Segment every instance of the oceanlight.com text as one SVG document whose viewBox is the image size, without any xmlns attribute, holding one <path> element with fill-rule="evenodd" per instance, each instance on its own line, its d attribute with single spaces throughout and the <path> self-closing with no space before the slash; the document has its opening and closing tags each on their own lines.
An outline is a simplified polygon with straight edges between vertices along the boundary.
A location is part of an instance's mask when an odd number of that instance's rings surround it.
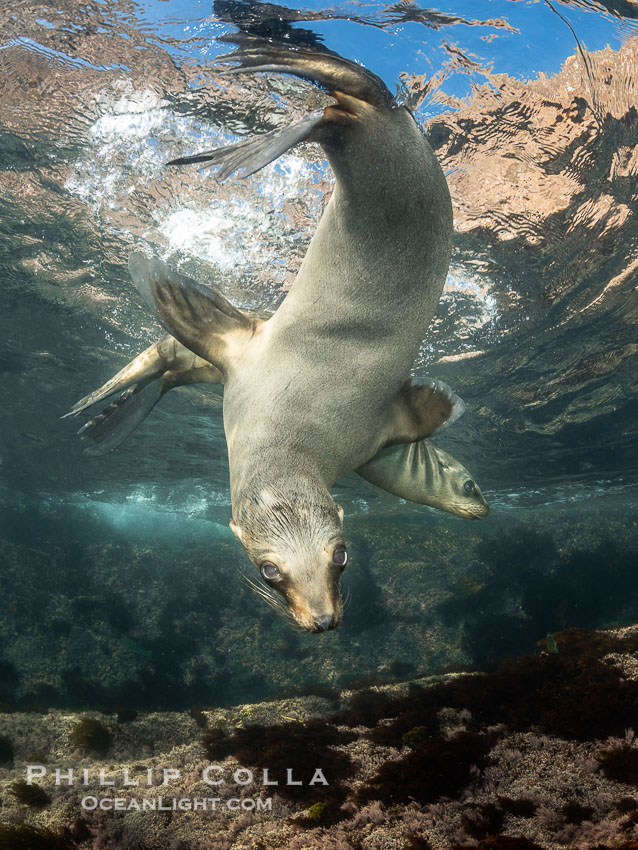
<svg viewBox="0 0 638 850">
<path fill-rule="evenodd" d="M 87 796 L 81 800 L 82 808 L 87 811 L 98 809 L 105 811 L 214 811 L 218 809 L 225 809 L 229 811 L 272 811 L 272 798 L 230 798 L 226 800 L 219 798 L 167 798 L 163 797 L 143 798 L 103 797 Z"/>
</svg>

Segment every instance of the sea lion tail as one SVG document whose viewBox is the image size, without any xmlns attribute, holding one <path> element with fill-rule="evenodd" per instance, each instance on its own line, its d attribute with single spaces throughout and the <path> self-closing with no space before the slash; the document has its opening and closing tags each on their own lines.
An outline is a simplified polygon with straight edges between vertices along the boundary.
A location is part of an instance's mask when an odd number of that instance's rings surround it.
<svg viewBox="0 0 638 850">
<path fill-rule="evenodd" d="M 315 50 L 277 42 L 243 33 L 223 37 L 219 40 L 238 45 L 238 50 L 218 58 L 222 64 L 237 63 L 236 67 L 225 68 L 224 74 L 265 72 L 286 73 L 311 81 L 333 93 L 338 92 L 363 100 L 377 107 L 389 108 L 395 105 L 393 96 L 379 77 L 363 67 L 328 50 Z M 292 147 L 309 138 L 313 131 L 324 119 L 325 111 L 321 109 L 310 113 L 300 120 L 282 129 L 275 129 L 265 134 L 235 143 L 229 146 L 171 160 L 168 165 L 203 163 L 223 166 L 218 177 L 222 181 L 236 171 L 243 170 L 242 177 L 247 177 L 275 160 Z"/>
<path fill-rule="evenodd" d="M 132 384 L 114 401 L 100 413 L 82 426 L 77 433 L 84 440 L 90 443 L 83 453 L 90 456 L 101 456 L 119 446 L 146 417 L 164 393 L 162 378 L 157 378 L 145 384 Z"/>
</svg>

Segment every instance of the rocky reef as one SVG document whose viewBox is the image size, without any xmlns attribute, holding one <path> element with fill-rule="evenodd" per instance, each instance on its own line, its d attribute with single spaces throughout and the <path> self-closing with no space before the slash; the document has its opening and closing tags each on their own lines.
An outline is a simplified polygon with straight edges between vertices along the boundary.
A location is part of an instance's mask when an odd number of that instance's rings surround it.
<svg viewBox="0 0 638 850">
<path fill-rule="evenodd" d="M 182 711 L 197 705 L 222 706 L 293 694 L 300 687 L 344 688 L 366 680 L 391 682 L 452 669 L 483 669 L 505 656 L 529 652 L 543 636 L 572 626 L 589 628 L 632 624 L 638 617 L 636 522 L 627 517 L 628 502 L 608 500 L 602 517 L 595 501 L 569 502 L 525 511 L 497 503 L 489 520 L 473 524 L 423 509 L 348 519 L 348 535 L 351 563 L 344 575 L 346 610 L 341 628 L 320 636 L 294 631 L 253 593 L 241 577 L 241 570 L 252 570 L 229 532 L 213 523 L 145 510 L 122 532 L 87 508 L 41 501 L 3 501 L 0 542 L 3 567 L 0 577 L 0 702 L 6 710 L 86 709 L 111 711 Z"/>
<path fill-rule="evenodd" d="M 533 654 L 504 660 L 488 673 L 446 675 L 399 684 L 340 691 L 221 709 L 129 715 L 49 713 L 1 715 L 0 847 L 15 850 L 106 850 L 112 848 L 195 850 L 365 850 L 369 848 L 530 850 L 632 848 L 638 843 L 638 747 L 630 724 L 638 701 L 638 630 L 633 627 L 614 631 L 568 630 L 556 633 Z"/>
</svg>

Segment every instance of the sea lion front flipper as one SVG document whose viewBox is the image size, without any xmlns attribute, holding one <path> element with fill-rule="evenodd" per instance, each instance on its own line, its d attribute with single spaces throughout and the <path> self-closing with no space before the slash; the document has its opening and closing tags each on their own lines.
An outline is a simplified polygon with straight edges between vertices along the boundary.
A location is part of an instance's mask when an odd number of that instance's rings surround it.
<svg viewBox="0 0 638 850">
<path fill-rule="evenodd" d="M 426 377 L 408 379 L 403 385 L 393 401 L 383 429 L 384 445 L 389 446 L 401 443 L 413 443 L 431 436 L 456 421 L 465 412 L 465 405 L 461 398 L 453 392 L 447 384 L 441 381 Z"/>
<path fill-rule="evenodd" d="M 146 417 L 163 395 L 162 381 L 160 377 L 141 385 L 134 384 L 124 391 L 119 399 L 115 400 L 104 410 L 86 423 L 77 433 L 91 445 L 82 452 L 90 456 L 101 456 L 119 446 Z"/>
<path fill-rule="evenodd" d="M 215 366 L 224 376 L 238 346 L 249 341 L 260 323 L 258 319 L 250 318 L 235 307 L 216 291 L 172 270 L 163 262 L 156 257 L 150 258 L 139 252 L 133 252 L 129 258 L 129 271 L 136 287 L 150 308 L 155 311 L 166 328 L 188 349 Z"/>
<path fill-rule="evenodd" d="M 453 457 L 424 439 L 413 443 L 392 446 L 382 449 L 375 457 L 355 471 L 371 483 L 401 498 L 449 512 L 461 517 L 476 519 L 485 518 L 489 513 L 489 508 L 480 490 L 465 467 Z"/>
<path fill-rule="evenodd" d="M 102 455 L 120 445 L 150 412 L 155 405 L 168 390 L 178 386 L 199 383 L 223 383 L 222 373 L 213 365 L 196 355 L 171 336 L 166 336 L 146 349 L 103 385 L 76 403 L 70 411 L 61 418 L 75 416 L 115 393 L 121 393 L 120 397 L 84 425 L 77 433 L 93 444 L 83 452 L 89 455 Z"/>
<path fill-rule="evenodd" d="M 239 33 L 221 37 L 217 39 L 239 46 L 235 52 L 218 57 L 220 64 L 236 63 L 236 67 L 228 67 L 222 72 L 226 75 L 262 72 L 287 73 L 313 82 L 333 93 L 338 93 L 359 99 L 378 107 L 391 107 L 395 105 L 394 98 L 381 78 L 356 63 L 346 59 L 333 51 L 303 48 L 290 43 L 280 43 L 244 33 Z M 320 109 L 310 113 L 291 125 L 217 149 L 171 160 L 167 165 L 181 165 L 199 163 L 222 166 L 217 178 L 222 181 L 236 171 L 243 170 L 242 177 L 247 177 L 275 160 L 295 145 L 310 138 L 315 130 L 327 117 L 326 110 Z"/>
</svg>

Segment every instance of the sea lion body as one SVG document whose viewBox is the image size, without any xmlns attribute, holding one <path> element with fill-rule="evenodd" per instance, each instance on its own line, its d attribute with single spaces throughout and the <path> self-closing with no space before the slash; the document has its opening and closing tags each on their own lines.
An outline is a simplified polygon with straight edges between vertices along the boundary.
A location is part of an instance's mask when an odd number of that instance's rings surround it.
<svg viewBox="0 0 638 850">
<path fill-rule="evenodd" d="M 254 474 L 256 447 L 265 467 L 265 477 L 288 456 L 293 466 L 299 459 L 316 470 L 327 487 L 374 456 L 389 438 L 386 426 L 389 406 L 409 374 L 423 336 L 439 302 L 451 251 L 452 217 L 450 197 L 442 171 L 427 141 L 406 109 L 377 107 L 348 97 L 348 106 L 357 112 L 322 127 L 322 143 L 336 176 L 336 185 L 291 291 L 273 316 L 242 351 L 224 386 L 224 417 L 231 464 L 231 490 L 236 497 L 246 479 Z M 284 444 L 295 452 L 281 457 Z"/>
<path fill-rule="evenodd" d="M 390 409 L 414 362 L 423 334 L 435 311 L 444 283 L 451 250 L 452 210 L 446 182 L 434 154 L 407 109 L 375 105 L 337 95 L 338 109 L 329 108 L 317 133 L 336 176 L 336 185 L 292 289 L 272 318 L 260 327 L 229 365 L 224 387 L 224 420 L 230 466 L 233 527 L 255 563 L 275 564 L 287 585 L 286 602 L 298 623 L 315 632 L 338 625 L 342 614 L 338 589 L 339 573 L 330 567 L 330 551 L 343 544 L 340 514 L 333 508 L 328 489 L 339 479 L 375 456 L 393 437 Z M 285 517 L 289 533 L 273 547 L 272 504 Z M 319 529 L 315 529 L 306 512 L 299 518 L 288 494 L 295 493 L 295 503 L 310 506 Z"/>
<path fill-rule="evenodd" d="M 224 426 L 228 447 L 233 518 L 230 525 L 265 581 L 255 589 L 309 632 L 337 627 L 342 617 L 340 578 L 347 561 L 342 525 L 343 511 L 331 500 L 330 486 L 353 469 L 388 491 L 465 516 L 485 516 L 488 507 L 464 468 L 427 443 L 427 437 L 462 414 L 463 404 L 446 385 L 431 379 L 408 378 L 422 339 L 436 309 L 448 269 L 452 239 L 452 209 L 446 181 L 434 154 L 408 110 L 397 105 L 382 81 L 364 69 L 332 53 L 301 49 L 240 34 L 229 39 L 241 48 L 223 59 L 238 64 L 234 72 L 263 71 L 291 73 L 324 85 L 336 102 L 285 128 L 220 149 L 176 160 L 171 163 L 208 162 L 222 165 L 221 177 L 240 169 L 250 175 L 301 140 L 320 142 L 335 174 L 336 185 L 290 292 L 268 322 L 245 315 L 217 293 L 137 252 L 129 257 L 129 269 L 137 288 L 178 343 L 196 356 L 201 379 L 224 383 Z M 136 423 L 143 414 L 132 405 L 127 415 L 127 396 L 119 414 Z M 465 493 L 476 509 L 462 505 L 465 482 L 475 488 Z M 179 368 L 179 383 L 189 383 L 189 371 Z M 123 382 L 112 380 L 109 392 L 125 388 Z M 124 371 L 130 383 L 139 369 Z M 440 493 L 427 493 L 432 482 Z"/>
</svg>

